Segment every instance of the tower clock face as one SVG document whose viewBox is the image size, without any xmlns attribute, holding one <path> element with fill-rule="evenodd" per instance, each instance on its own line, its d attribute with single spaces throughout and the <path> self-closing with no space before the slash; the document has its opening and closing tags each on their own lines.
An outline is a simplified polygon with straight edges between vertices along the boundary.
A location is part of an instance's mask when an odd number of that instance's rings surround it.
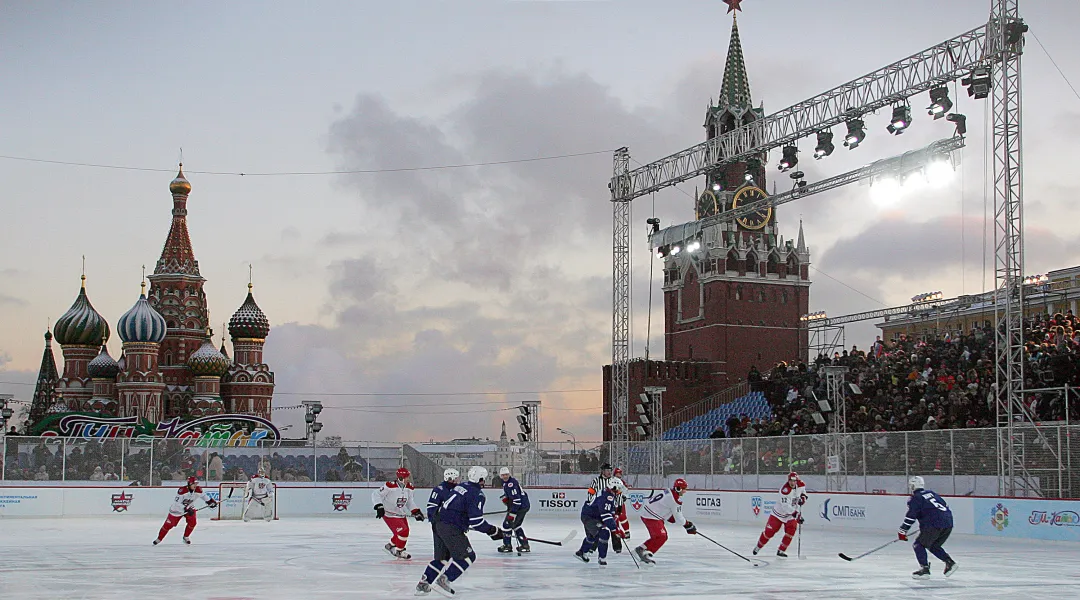
<svg viewBox="0 0 1080 600">
<path fill-rule="evenodd" d="M 753 212 L 743 217 L 736 219 L 737 223 L 745 229 L 754 230 L 759 230 L 763 228 L 768 224 L 772 214 L 772 207 L 769 206 Z M 768 198 L 768 195 L 762 190 L 754 186 L 743 186 L 735 195 L 732 204 L 732 210 L 741 206 L 754 203 Z"/>
<path fill-rule="evenodd" d="M 700 219 L 715 215 L 720 212 L 720 208 L 718 200 L 715 194 L 710 190 L 706 190 L 702 192 L 697 201 L 697 218 Z"/>
</svg>

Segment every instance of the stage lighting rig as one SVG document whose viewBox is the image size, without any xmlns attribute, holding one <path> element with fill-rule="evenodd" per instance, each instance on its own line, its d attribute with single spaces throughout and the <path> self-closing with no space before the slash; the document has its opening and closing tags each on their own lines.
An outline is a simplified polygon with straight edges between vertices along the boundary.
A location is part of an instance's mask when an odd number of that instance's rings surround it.
<svg viewBox="0 0 1080 600">
<path fill-rule="evenodd" d="M 956 128 L 955 135 L 964 136 L 967 132 L 966 121 L 967 117 L 965 115 L 957 113 L 952 113 L 946 117 L 948 121 L 954 123 Z"/>
<path fill-rule="evenodd" d="M 910 106 L 906 104 L 902 104 L 893 107 L 892 117 L 890 123 L 887 127 L 888 132 L 895 135 L 901 135 L 911 125 L 911 111 Z"/>
<path fill-rule="evenodd" d="M 858 118 L 847 120 L 846 125 L 848 130 L 843 144 L 851 150 L 858 147 L 864 140 L 866 136 L 865 128 L 865 124 L 863 120 Z"/>
<path fill-rule="evenodd" d="M 814 153 L 814 158 L 818 160 L 831 155 L 835 149 L 833 142 L 833 132 L 826 130 L 817 132 L 817 144 Z"/>
<path fill-rule="evenodd" d="M 946 116 L 946 114 L 953 108 L 953 103 L 949 97 L 948 87 L 942 86 L 931 89 L 929 93 L 931 100 L 931 104 L 927 107 L 928 114 L 936 120 Z"/>
</svg>

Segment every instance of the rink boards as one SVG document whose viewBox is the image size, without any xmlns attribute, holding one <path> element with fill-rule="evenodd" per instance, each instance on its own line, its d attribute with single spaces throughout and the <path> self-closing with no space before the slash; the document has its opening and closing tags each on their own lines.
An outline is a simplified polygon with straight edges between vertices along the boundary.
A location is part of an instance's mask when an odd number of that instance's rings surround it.
<svg viewBox="0 0 1080 600">
<path fill-rule="evenodd" d="M 149 516 L 164 515 L 175 494 L 175 487 L 45 486 L 39 487 L 0 487 L 0 518 L 24 517 Z M 1080 541 L 1080 501 L 1019 499 L 984 497 L 945 497 L 954 515 L 956 533 L 1019 538 Z M 804 511 L 807 528 L 842 529 L 895 530 L 903 520 L 908 496 L 892 495 L 812 492 Z M 311 517 L 371 517 L 374 513 L 371 500 L 372 487 L 350 486 L 293 486 L 283 484 L 278 486 L 278 514 L 281 519 Z M 758 523 L 763 526 L 773 505 L 775 492 L 690 491 L 684 498 L 683 512 L 692 521 Z M 586 496 L 586 490 L 558 488 L 530 488 L 531 514 L 577 515 Z M 628 495 L 628 509 L 634 522 L 650 492 L 631 490 Z M 497 489 L 488 492 L 490 511 L 499 510 Z M 217 487 L 207 488 L 211 497 L 218 494 Z M 417 500 L 422 505 L 426 494 L 419 493 Z M 213 516 L 209 510 L 203 513 L 207 519 Z"/>
</svg>

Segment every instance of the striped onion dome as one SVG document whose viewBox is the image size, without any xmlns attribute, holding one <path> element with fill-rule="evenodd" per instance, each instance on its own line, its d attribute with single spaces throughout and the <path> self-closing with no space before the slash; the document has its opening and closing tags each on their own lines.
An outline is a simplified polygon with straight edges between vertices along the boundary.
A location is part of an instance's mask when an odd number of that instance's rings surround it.
<svg viewBox="0 0 1080 600">
<path fill-rule="evenodd" d="M 249 292 L 245 301 L 239 309 L 234 313 L 229 322 L 228 327 L 230 335 L 234 339 L 248 338 L 253 339 L 265 339 L 270 331 L 270 322 L 253 298 L 252 286 L 249 282 Z"/>
<path fill-rule="evenodd" d="M 148 303 L 145 294 L 145 282 L 144 289 L 135 305 L 120 318 L 117 328 L 118 333 L 123 342 L 135 342 L 160 343 L 165 337 L 167 328 L 165 319 Z"/>
<path fill-rule="evenodd" d="M 187 363 L 195 375 L 200 376 L 221 376 L 225 374 L 230 365 L 230 361 L 215 348 L 209 336 L 208 336 L 197 350 L 189 356 Z"/>
<path fill-rule="evenodd" d="M 56 341 L 63 346 L 68 345 L 75 345 L 98 346 L 108 339 L 110 331 L 107 321 L 94 309 L 87 296 L 85 288 L 85 276 L 83 276 L 83 285 L 75 301 L 66 313 L 57 320 L 54 328 Z"/>
<path fill-rule="evenodd" d="M 87 367 L 88 374 L 94 378 L 114 379 L 120 371 L 120 365 L 109 355 L 106 344 L 102 344 L 100 351 L 98 356 L 91 360 Z"/>
</svg>

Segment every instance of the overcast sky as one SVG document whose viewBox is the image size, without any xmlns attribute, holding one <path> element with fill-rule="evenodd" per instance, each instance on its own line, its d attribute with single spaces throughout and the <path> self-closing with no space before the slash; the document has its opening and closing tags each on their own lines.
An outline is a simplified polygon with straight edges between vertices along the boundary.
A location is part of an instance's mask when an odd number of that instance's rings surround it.
<svg viewBox="0 0 1080 600">
<path fill-rule="evenodd" d="M 637 162 L 646 163 L 701 141 L 705 107 L 720 87 L 731 22 L 720 0 L 507 2 L 128 3 L 0 2 L 0 155 L 166 170 L 162 172 L 65 166 L 0 158 L 0 382 L 32 383 L 40 360 L 43 331 L 75 300 L 84 253 L 90 299 L 112 325 L 137 299 L 141 265 L 152 269 L 168 231 L 171 201 L 168 189 L 181 148 L 192 189 L 188 220 L 214 323 L 225 322 L 245 297 L 249 263 L 254 265 L 255 295 L 273 325 L 265 355 L 277 377 L 276 407 L 318 397 L 327 405 L 325 433 L 353 439 L 402 440 L 494 435 L 515 401 L 539 397 L 544 403 L 545 440 L 560 439 L 555 427 L 570 429 L 579 440 L 600 438 L 601 366 L 610 361 L 611 263 L 610 150 L 626 144 Z M 961 88 L 956 109 L 968 115 L 970 134 L 961 172 L 951 186 L 885 206 L 870 199 L 867 186 L 853 186 L 784 206 L 777 214 L 784 234 L 792 238 L 803 219 L 814 265 L 811 308 L 837 315 L 901 304 L 916 293 L 940 290 L 947 296 L 981 291 L 993 282 L 992 228 L 985 228 L 985 102 L 969 101 Z M 982 24 L 990 1 L 745 0 L 739 23 L 753 96 L 770 113 Z M 1080 160 L 1080 102 L 1031 35 L 1024 58 L 1027 272 L 1033 273 L 1080 264 L 1079 204 L 1080 186 L 1069 174 Z M 644 354 L 649 294 L 653 291 L 652 356 L 663 353 L 659 269 L 651 286 L 644 220 L 654 212 L 666 225 L 692 219 L 694 182 L 634 203 L 634 355 Z M 916 121 L 905 136 L 888 136 L 884 112 L 867 117 L 869 137 L 859 149 L 814 162 L 810 140 L 800 145 L 810 180 L 830 176 L 950 135 L 950 124 L 925 118 L 926 96 L 911 100 Z M 1073 85 L 1080 87 L 1080 4 L 1074 0 L 1024 0 L 1021 13 Z M 512 160 L 591 152 L 589 156 L 481 167 L 343 175 L 216 176 L 198 171 L 265 173 L 403 168 Z M 872 323 L 848 329 L 848 345 L 873 341 Z M 29 400 L 33 386 L 0 383 L 0 390 Z M 273 419 L 282 425 L 303 423 L 299 411 L 278 411 Z M 473 395 L 469 392 L 539 392 L 543 394 Z M 392 396 L 379 394 L 456 393 L 448 396 Z"/>
</svg>

